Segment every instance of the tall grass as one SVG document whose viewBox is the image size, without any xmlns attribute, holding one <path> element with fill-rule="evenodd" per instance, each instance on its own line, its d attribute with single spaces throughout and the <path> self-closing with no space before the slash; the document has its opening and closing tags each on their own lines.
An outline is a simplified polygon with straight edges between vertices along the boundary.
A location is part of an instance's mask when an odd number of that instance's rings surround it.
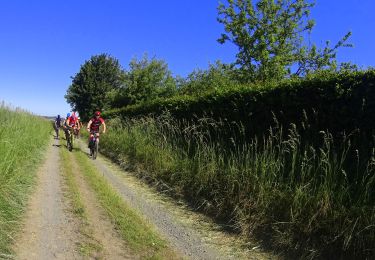
<svg viewBox="0 0 375 260">
<path fill-rule="evenodd" d="M 41 158 L 42 152 L 46 147 L 46 145 L 50 139 L 49 134 L 51 131 L 51 125 L 48 121 L 20 110 L 11 110 L 0 103 L 0 257 L 11 253 L 9 246 L 12 241 L 18 222 L 23 211 L 28 194 L 33 183 L 35 173 Z"/>
<path fill-rule="evenodd" d="M 174 192 L 182 195 L 217 217 L 225 220 L 247 237 L 255 235 L 267 245 L 290 256 L 306 258 L 325 257 L 343 258 L 364 257 L 375 257 L 375 150 L 362 152 L 353 146 L 352 136 L 344 136 L 341 142 L 335 142 L 329 133 L 321 132 L 320 145 L 312 145 L 303 140 L 293 124 L 288 131 L 281 129 L 271 129 L 262 137 L 254 138 L 249 142 L 242 142 L 247 138 L 239 136 L 223 140 L 218 136 L 212 136 L 207 129 L 220 127 L 220 123 L 207 120 L 203 123 L 190 125 L 185 123 L 183 127 L 167 117 L 155 118 L 144 118 L 120 123 L 114 120 L 108 133 L 102 136 L 100 145 L 103 152 L 119 161 L 126 159 L 134 164 L 141 164 L 146 170 L 142 174 L 158 182 L 162 181 L 172 188 Z"/>
</svg>

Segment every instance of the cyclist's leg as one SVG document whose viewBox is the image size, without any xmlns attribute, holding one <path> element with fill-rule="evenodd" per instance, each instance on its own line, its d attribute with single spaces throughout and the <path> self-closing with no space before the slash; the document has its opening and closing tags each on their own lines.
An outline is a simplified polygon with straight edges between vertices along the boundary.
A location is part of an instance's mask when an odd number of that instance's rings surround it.
<svg viewBox="0 0 375 260">
<path fill-rule="evenodd" d="M 99 132 L 95 132 L 94 135 L 95 133 L 95 142 L 93 142 L 93 146 L 92 148 L 93 152 L 92 156 L 93 154 L 93 159 L 96 159 L 98 151 L 99 139 Z"/>
<path fill-rule="evenodd" d="M 66 140 L 69 141 L 69 136 L 70 138 L 69 133 L 70 135 L 69 130 L 67 127 L 65 131 L 66 136 Z"/>
<path fill-rule="evenodd" d="M 70 131 L 71 145 L 73 145 L 75 136 L 74 133 L 74 128 L 71 128 Z"/>
<path fill-rule="evenodd" d="M 95 132 L 94 134 L 94 132 L 90 132 L 89 136 L 88 145 L 89 150 L 90 154 L 90 156 L 93 156 L 93 148 L 94 150 L 93 144 L 93 140 Z"/>
<path fill-rule="evenodd" d="M 93 138 L 93 132 L 90 132 L 88 140 L 88 148 L 91 148 L 91 142 Z"/>
<path fill-rule="evenodd" d="M 98 142 L 99 133 L 94 131 L 92 131 L 91 133 L 90 131 L 89 140 L 88 148 L 94 148 L 91 146 L 95 144 L 93 144 L 94 135 L 96 135 L 96 142 Z"/>
</svg>

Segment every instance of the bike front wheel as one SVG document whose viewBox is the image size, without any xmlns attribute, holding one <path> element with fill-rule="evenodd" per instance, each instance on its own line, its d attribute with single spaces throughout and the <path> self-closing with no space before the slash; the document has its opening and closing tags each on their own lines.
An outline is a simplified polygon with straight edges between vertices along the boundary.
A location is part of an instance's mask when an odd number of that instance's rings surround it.
<svg viewBox="0 0 375 260">
<path fill-rule="evenodd" d="M 70 152 L 72 150 L 70 142 L 70 138 L 67 138 L 67 147 Z"/>
<path fill-rule="evenodd" d="M 95 142 L 93 148 L 92 154 L 94 161 L 96 159 L 98 152 L 98 142 Z"/>
<path fill-rule="evenodd" d="M 73 149 L 74 137 L 73 134 L 72 136 L 71 134 L 70 139 L 71 148 L 70 151 L 74 150 Z"/>
<path fill-rule="evenodd" d="M 67 139 L 67 147 L 69 151 L 72 151 L 73 149 L 73 138 L 71 134 L 68 134 Z"/>
</svg>

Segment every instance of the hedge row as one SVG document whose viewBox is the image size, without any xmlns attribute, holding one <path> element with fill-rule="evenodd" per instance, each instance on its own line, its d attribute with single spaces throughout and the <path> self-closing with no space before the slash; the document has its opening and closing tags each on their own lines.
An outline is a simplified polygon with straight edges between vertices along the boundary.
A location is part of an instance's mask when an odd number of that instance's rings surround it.
<svg viewBox="0 0 375 260">
<path fill-rule="evenodd" d="M 228 86 L 224 89 L 201 96 L 178 96 L 168 99 L 160 99 L 145 103 L 129 106 L 115 110 L 108 111 L 103 115 L 108 118 L 118 117 L 127 118 L 138 117 L 148 115 L 158 115 L 167 110 L 177 119 L 193 120 L 197 118 L 208 117 L 216 119 L 225 119 L 243 124 L 247 133 L 251 135 L 256 134 L 261 134 L 277 121 L 281 125 L 288 126 L 292 123 L 296 124 L 298 129 L 315 129 L 313 131 L 328 130 L 332 133 L 344 132 L 348 133 L 356 129 L 361 129 L 361 132 L 370 133 L 375 126 L 375 70 L 346 73 L 330 73 L 326 72 L 314 75 L 308 78 L 300 80 L 287 80 L 278 84 L 267 84 L 263 86 L 247 85 Z"/>
</svg>

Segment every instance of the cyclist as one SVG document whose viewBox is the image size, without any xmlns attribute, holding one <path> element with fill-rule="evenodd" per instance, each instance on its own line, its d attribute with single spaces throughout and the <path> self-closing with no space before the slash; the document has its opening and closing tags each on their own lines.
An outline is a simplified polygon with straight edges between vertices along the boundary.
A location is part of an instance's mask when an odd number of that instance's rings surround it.
<svg viewBox="0 0 375 260">
<path fill-rule="evenodd" d="M 76 112 L 73 112 L 71 116 L 69 117 L 69 121 L 67 122 L 68 124 L 72 129 L 72 135 L 73 133 L 75 137 L 78 138 L 79 130 L 80 130 L 80 126 L 79 122 L 78 117 L 76 114 Z"/>
<path fill-rule="evenodd" d="M 67 139 L 68 135 L 68 128 L 67 121 L 70 116 L 70 113 L 67 113 L 66 117 L 63 122 L 63 127 L 66 139 Z"/>
<path fill-rule="evenodd" d="M 59 139 L 59 130 L 61 126 L 61 119 L 60 115 L 56 115 L 58 116 L 56 117 L 54 123 L 54 127 L 56 134 L 56 139 Z"/>
<path fill-rule="evenodd" d="M 68 113 L 65 120 L 63 126 L 64 124 L 64 128 L 66 137 L 68 137 L 68 132 L 69 130 L 72 135 L 73 133 L 72 129 L 73 129 L 76 123 L 76 119 L 74 113 L 72 114 Z"/>
<path fill-rule="evenodd" d="M 96 111 L 93 118 L 88 122 L 87 129 L 90 134 L 88 147 L 90 148 L 92 137 L 93 139 L 95 133 L 97 136 L 97 142 L 99 142 L 99 134 L 100 126 L 103 125 L 103 135 L 106 131 L 106 125 L 104 119 L 101 117 L 99 116 L 101 115 L 100 111 Z"/>
<path fill-rule="evenodd" d="M 68 118 L 68 115 L 66 121 L 66 125 L 69 129 L 70 128 L 74 129 L 76 127 L 77 121 L 77 117 L 75 116 L 75 112 L 72 112 L 74 113 L 70 116 Z"/>
<path fill-rule="evenodd" d="M 76 138 L 79 139 L 80 137 L 80 130 L 83 126 L 80 118 L 78 115 L 76 122 L 75 131 Z"/>
</svg>

